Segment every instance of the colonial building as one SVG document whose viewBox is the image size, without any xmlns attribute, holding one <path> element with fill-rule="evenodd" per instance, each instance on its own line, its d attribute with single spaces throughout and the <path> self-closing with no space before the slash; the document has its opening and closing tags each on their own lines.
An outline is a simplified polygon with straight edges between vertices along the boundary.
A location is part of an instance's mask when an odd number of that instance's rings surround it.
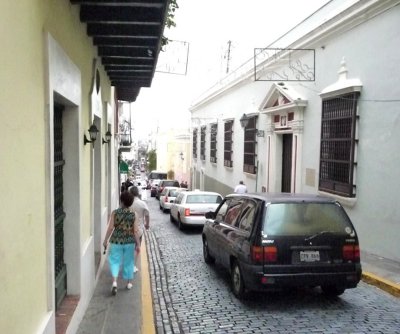
<svg viewBox="0 0 400 334">
<path fill-rule="evenodd" d="M 190 169 L 190 136 L 187 129 L 179 129 L 164 130 L 157 131 L 156 140 L 157 164 L 157 170 L 166 172 L 173 175 L 174 179 L 180 182 L 184 181 L 189 182 L 190 174 L 189 167 Z"/>
<path fill-rule="evenodd" d="M 227 193 L 232 192 L 235 185 L 242 179 L 251 192 L 317 193 L 337 198 L 346 208 L 359 233 L 362 251 L 400 261 L 400 248 L 397 236 L 400 230 L 400 210 L 397 201 L 397 191 L 400 187 L 399 125 L 400 89 L 399 81 L 400 37 L 399 33 L 400 11 L 399 1 L 353 0 L 332 0 L 268 47 L 254 50 L 254 58 L 226 77 L 192 104 L 192 181 L 196 187 Z"/>
<path fill-rule="evenodd" d="M 111 210 L 118 206 L 118 158 L 122 136 L 119 130 L 118 107 L 122 101 L 134 102 L 141 88 L 151 85 L 160 48 L 169 1 L 121 1 L 108 5 L 104 1 L 52 0 L 30 1 L 3 1 L 0 6 L 0 29 L 2 33 L 2 42 L 0 86 L 0 105 L 2 125 L 0 145 L 0 208 L 1 212 L 0 231 L 0 283 L 2 290 L 0 305 L 0 333 L 55 333 L 59 320 L 57 312 L 66 300 L 76 308 L 73 314 L 68 314 L 70 321 L 66 331 L 74 334 L 92 296 L 100 268 L 104 261 L 102 242 Z"/>
</svg>

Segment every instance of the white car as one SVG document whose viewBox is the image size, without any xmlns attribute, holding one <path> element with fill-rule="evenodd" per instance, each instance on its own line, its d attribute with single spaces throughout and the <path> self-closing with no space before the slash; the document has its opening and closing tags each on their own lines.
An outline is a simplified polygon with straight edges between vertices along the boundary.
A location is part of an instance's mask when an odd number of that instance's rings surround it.
<svg viewBox="0 0 400 334">
<path fill-rule="evenodd" d="M 166 186 L 160 194 L 159 197 L 159 204 L 160 208 L 164 213 L 169 210 L 171 206 L 173 201 L 175 201 L 176 198 L 180 191 L 185 191 L 188 189 L 183 188 Z"/>
<path fill-rule="evenodd" d="M 179 229 L 183 229 L 187 225 L 204 225 L 206 220 L 205 213 L 211 211 L 215 211 L 223 199 L 221 194 L 214 192 L 195 190 L 193 191 L 188 191 L 180 192 L 170 207 L 170 222 L 178 222 Z"/>
</svg>

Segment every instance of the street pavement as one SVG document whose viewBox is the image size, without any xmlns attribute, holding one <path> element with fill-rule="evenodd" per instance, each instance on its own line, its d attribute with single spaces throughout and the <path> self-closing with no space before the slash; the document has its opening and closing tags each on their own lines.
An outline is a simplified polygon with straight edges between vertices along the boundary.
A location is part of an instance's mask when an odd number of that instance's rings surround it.
<svg viewBox="0 0 400 334">
<path fill-rule="evenodd" d="M 246 311 L 239 311 L 229 303 L 221 307 L 221 300 L 232 298 L 224 280 L 222 297 L 217 297 L 206 284 L 196 287 L 196 277 L 190 277 L 185 272 L 179 278 L 166 271 L 166 257 L 173 258 L 166 249 L 162 255 L 160 241 L 165 245 L 175 243 L 175 239 L 168 241 L 169 234 L 165 235 L 165 221 L 170 219 L 161 213 L 155 199 L 149 196 L 147 200 L 151 213 L 151 229 L 145 233 L 144 243 L 142 245 L 140 271 L 136 274 L 132 290 L 127 290 L 120 279 L 117 296 L 111 296 L 111 280 L 107 260 L 103 265 L 94 294 L 78 330 L 78 334 L 129 334 L 218 333 L 245 333 L 248 317 L 249 305 L 245 305 Z M 363 281 L 378 288 L 377 293 L 382 290 L 396 297 L 400 297 L 400 263 L 381 258 L 372 254 L 362 253 Z M 367 314 L 364 321 L 370 326 L 385 319 L 389 324 L 373 331 L 366 325 L 362 325 L 357 333 L 400 333 L 400 315 L 394 311 L 399 305 L 396 298 L 394 309 L 389 305 L 387 310 L 381 308 L 380 312 L 387 312 L 388 316 Z M 308 319 L 303 320 L 291 319 L 293 310 L 289 310 L 294 296 L 286 296 L 282 298 L 292 299 L 284 307 L 289 313 L 286 320 L 282 320 L 279 313 L 278 321 L 260 322 L 260 330 L 250 331 L 248 333 L 281 332 L 279 325 L 285 333 L 285 321 L 297 321 L 300 329 L 295 333 L 307 333 Z M 180 255 L 174 244 L 170 250 L 178 256 L 189 257 L 190 249 L 184 249 Z M 231 322 L 219 319 L 227 312 L 229 318 L 234 318 L 237 325 L 233 328 Z M 342 318 L 346 318 L 346 297 L 339 297 L 344 299 L 343 310 L 333 309 L 341 314 Z M 369 298 L 362 291 L 358 301 L 352 296 L 351 301 L 362 303 Z M 260 311 L 260 304 L 250 304 L 252 315 Z M 338 333 L 342 320 L 338 320 L 338 326 L 330 328 L 330 333 Z M 318 321 L 324 321 L 325 313 L 319 314 L 317 310 L 313 311 L 314 316 L 319 317 Z M 266 305 L 261 303 L 263 314 L 274 311 Z M 180 270 L 196 270 L 184 263 L 185 268 Z M 281 302 L 280 297 L 271 297 L 271 301 Z M 206 320 L 201 310 L 208 307 Z M 211 324 L 221 321 L 215 329 Z M 217 305 L 224 310 L 216 309 L 211 305 Z M 378 302 L 374 300 L 364 304 L 373 304 Z M 176 292 L 181 288 L 188 293 Z M 344 333 L 356 333 L 350 329 Z M 347 291 L 363 289 L 358 287 Z M 204 290 L 199 295 L 198 288 Z M 378 309 L 380 305 L 370 306 Z M 320 333 L 327 332 L 325 327 Z M 194 310 L 194 316 L 188 314 Z M 345 319 L 350 322 L 355 319 Z M 260 321 L 258 317 L 253 321 Z M 347 315 L 351 318 L 355 315 Z"/>
</svg>

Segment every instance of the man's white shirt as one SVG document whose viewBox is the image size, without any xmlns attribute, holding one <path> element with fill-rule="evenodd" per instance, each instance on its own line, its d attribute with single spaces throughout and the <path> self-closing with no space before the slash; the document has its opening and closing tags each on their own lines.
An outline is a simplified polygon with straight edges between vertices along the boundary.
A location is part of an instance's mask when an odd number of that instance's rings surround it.
<svg viewBox="0 0 400 334">
<path fill-rule="evenodd" d="M 236 186 L 234 190 L 234 193 L 247 193 L 247 188 L 244 184 L 240 184 Z"/>
<path fill-rule="evenodd" d="M 145 215 L 149 215 L 149 210 L 147 205 L 144 201 L 137 197 L 134 197 L 134 200 L 130 208 L 138 215 L 139 227 L 140 235 L 141 237 L 144 231 L 144 230 L 145 218 L 144 220 Z"/>
</svg>

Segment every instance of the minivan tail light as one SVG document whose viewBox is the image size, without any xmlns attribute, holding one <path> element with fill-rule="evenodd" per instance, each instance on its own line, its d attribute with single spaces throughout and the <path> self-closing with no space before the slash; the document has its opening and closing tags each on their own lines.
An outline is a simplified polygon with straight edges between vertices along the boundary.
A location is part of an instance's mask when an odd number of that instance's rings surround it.
<svg viewBox="0 0 400 334">
<path fill-rule="evenodd" d="M 185 208 L 184 213 L 185 216 L 190 216 L 190 209 L 189 208 Z"/>
<path fill-rule="evenodd" d="M 360 250 L 359 245 L 355 245 L 354 248 L 354 252 L 355 260 L 360 260 Z"/>
<path fill-rule="evenodd" d="M 342 250 L 343 260 L 348 261 L 359 261 L 360 259 L 360 252 L 359 245 L 344 245 Z"/>
<path fill-rule="evenodd" d="M 264 247 L 260 246 L 252 246 L 251 248 L 251 252 L 252 260 L 256 263 L 261 263 L 265 262 L 272 263 L 277 261 L 277 247 L 275 246 L 268 246 Z"/>
<path fill-rule="evenodd" d="M 164 198 L 164 202 L 167 203 L 168 201 L 168 197 L 166 195 Z"/>
<path fill-rule="evenodd" d="M 256 263 L 262 263 L 263 261 L 263 247 L 259 246 L 252 246 L 251 249 L 251 254 L 252 260 Z"/>
<path fill-rule="evenodd" d="M 276 246 L 266 246 L 268 247 L 264 247 L 264 258 L 265 262 L 276 262 L 277 260 L 277 250 Z"/>
</svg>

